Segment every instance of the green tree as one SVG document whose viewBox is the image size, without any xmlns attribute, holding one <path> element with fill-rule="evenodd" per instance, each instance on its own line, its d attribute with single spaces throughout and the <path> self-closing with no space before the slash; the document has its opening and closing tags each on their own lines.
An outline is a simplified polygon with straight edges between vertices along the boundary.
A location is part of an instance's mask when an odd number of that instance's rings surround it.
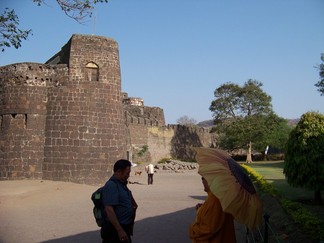
<svg viewBox="0 0 324 243">
<path fill-rule="evenodd" d="M 292 127 L 288 125 L 288 121 L 286 119 L 276 116 L 278 115 L 273 114 L 268 116 L 267 115 L 265 122 L 266 132 L 267 136 L 266 134 L 265 144 L 262 144 L 263 147 L 266 144 L 280 151 L 284 152 L 287 141 L 288 141 L 289 135 L 292 129 Z"/>
<path fill-rule="evenodd" d="M 23 30 L 19 29 L 19 18 L 13 9 L 6 8 L 4 12 L 0 16 L 0 47 L 3 53 L 6 47 L 8 48 L 12 46 L 18 49 L 21 45 L 22 40 L 26 40 L 32 33 L 31 29 L 27 30 Z M 60 7 L 63 12 L 69 17 L 81 23 L 86 19 L 92 17 L 92 13 L 95 4 L 100 3 L 107 3 L 109 0 L 56 0 L 56 2 Z M 32 0 L 39 6 L 46 5 L 46 0 Z"/>
<path fill-rule="evenodd" d="M 287 143 L 285 157 L 284 170 L 283 172 L 287 179 L 288 184 L 295 187 L 303 187 L 314 191 L 314 198 L 317 203 L 322 203 L 321 192 L 324 188 L 324 119 L 324 115 L 316 112 L 308 112 L 303 115 L 295 128 L 291 132 Z"/>
<path fill-rule="evenodd" d="M 60 7 L 63 12 L 69 17 L 75 20 L 80 23 L 84 22 L 84 20 L 90 17 L 92 17 L 92 12 L 96 3 L 108 3 L 108 0 L 56 0 L 57 3 Z M 46 5 L 47 0 L 32 0 L 39 6 Z"/>
<path fill-rule="evenodd" d="M 29 35 L 31 34 L 31 30 L 22 30 L 18 28 L 19 24 L 19 19 L 14 10 L 9 10 L 7 7 L 2 14 L 0 16 L 0 47 L 3 53 L 5 49 L 5 48 L 13 46 L 17 49 L 22 46 L 21 45 L 21 40 L 26 40 Z"/>
<path fill-rule="evenodd" d="M 318 90 L 321 94 L 321 96 L 324 96 L 324 52 L 323 54 L 322 52 L 321 56 L 321 60 L 323 63 L 322 63 L 319 65 L 317 67 L 319 71 L 319 75 L 320 79 L 315 85 L 318 89 Z"/>
<path fill-rule="evenodd" d="M 286 120 L 277 116 L 276 114 L 272 113 L 267 115 L 261 115 L 247 116 L 243 118 L 233 119 L 231 122 L 224 126 L 224 125 L 218 126 L 220 127 L 219 144 L 222 148 L 231 149 L 241 148 L 246 146 L 251 140 L 253 143 L 253 147 L 255 151 L 260 151 L 264 154 L 265 148 L 269 145 L 273 148 L 280 151 L 284 151 L 285 145 L 288 139 L 289 134 L 291 129 L 288 125 Z"/>
<path fill-rule="evenodd" d="M 216 126 L 215 130 L 220 134 L 220 146 L 227 149 L 232 149 L 246 147 L 247 149 L 247 157 L 246 162 L 252 162 L 252 140 L 258 147 L 258 141 L 264 141 L 267 129 L 266 124 L 266 117 L 273 114 L 271 102 L 271 97 L 265 93 L 262 89 L 263 84 L 256 80 L 249 79 L 242 87 L 233 83 L 226 83 L 217 88 L 214 93 L 215 99 L 211 103 L 210 109 L 213 113 L 214 122 Z"/>
</svg>

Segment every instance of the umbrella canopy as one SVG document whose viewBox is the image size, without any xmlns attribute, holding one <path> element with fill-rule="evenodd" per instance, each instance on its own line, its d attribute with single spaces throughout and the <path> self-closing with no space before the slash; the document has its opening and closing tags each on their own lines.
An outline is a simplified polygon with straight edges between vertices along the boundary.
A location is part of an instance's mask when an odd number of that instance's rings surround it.
<svg viewBox="0 0 324 243">
<path fill-rule="evenodd" d="M 229 154 L 222 150 L 209 148 L 193 148 L 197 152 L 196 159 L 199 164 L 199 168 L 198 173 L 207 180 L 209 186 L 211 191 L 220 201 L 223 211 L 229 213 L 239 222 L 246 225 L 251 230 L 261 223 L 262 219 L 263 207 L 262 202 L 257 194 L 253 184 L 250 179 L 244 172 L 242 168 Z"/>
</svg>

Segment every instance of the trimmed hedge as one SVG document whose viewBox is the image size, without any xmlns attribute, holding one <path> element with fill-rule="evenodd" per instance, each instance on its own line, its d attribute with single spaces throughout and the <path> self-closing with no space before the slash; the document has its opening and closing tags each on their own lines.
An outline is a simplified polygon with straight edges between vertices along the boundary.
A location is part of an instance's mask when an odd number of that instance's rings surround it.
<svg viewBox="0 0 324 243">
<path fill-rule="evenodd" d="M 310 212 L 299 203 L 289 200 L 280 195 L 277 189 L 270 184 L 264 179 L 262 175 L 257 172 L 249 166 L 242 164 L 243 168 L 247 173 L 258 185 L 262 191 L 268 193 L 273 196 L 278 198 L 282 207 L 292 218 L 296 222 L 303 226 L 304 230 L 309 234 L 312 239 L 319 239 L 324 240 L 324 222 L 319 219 Z"/>
</svg>

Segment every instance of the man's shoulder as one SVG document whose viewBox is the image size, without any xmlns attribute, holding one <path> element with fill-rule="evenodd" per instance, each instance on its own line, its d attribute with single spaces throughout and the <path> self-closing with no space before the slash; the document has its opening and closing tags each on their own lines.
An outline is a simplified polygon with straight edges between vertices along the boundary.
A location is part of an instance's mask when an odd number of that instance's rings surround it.
<svg viewBox="0 0 324 243">
<path fill-rule="evenodd" d="M 117 185 L 116 181 L 112 178 L 111 178 L 105 183 L 104 187 L 109 187 L 116 186 Z"/>
<path fill-rule="evenodd" d="M 118 186 L 117 183 L 112 180 L 108 180 L 103 187 L 102 193 L 106 196 L 114 194 L 119 192 Z"/>
<path fill-rule="evenodd" d="M 112 188 L 124 188 L 125 186 L 125 184 L 121 181 L 116 178 L 112 177 L 106 182 L 107 183 L 103 186 L 105 187 Z"/>
</svg>

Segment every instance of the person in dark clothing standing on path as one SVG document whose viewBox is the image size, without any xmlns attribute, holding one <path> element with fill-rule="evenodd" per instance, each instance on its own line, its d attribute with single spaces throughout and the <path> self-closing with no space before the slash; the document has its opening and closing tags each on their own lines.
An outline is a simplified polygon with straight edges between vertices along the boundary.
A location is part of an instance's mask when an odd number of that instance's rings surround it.
<svg viewBox="0 0 324 243">
<path fill-rule="evenodd" d="M 131 170 L 131 162 L 127 160 L 121 160 L 117 161 L 114 165 L 114 173 L 112 177 L 107 181 L 104 187 L 103 194 L 103 202 L 105 206 L 105 210 L 106 216 L 103 224 L 101 230 L 101 237 L 104 243 L 131 243 L 131 236 L 133 233 L 133 229 L 135 218 L 136 213 L 137 205 L 133 197 L 131 192 L 127 186 L 127 179 L 129 178 Z"/>
</svg>

